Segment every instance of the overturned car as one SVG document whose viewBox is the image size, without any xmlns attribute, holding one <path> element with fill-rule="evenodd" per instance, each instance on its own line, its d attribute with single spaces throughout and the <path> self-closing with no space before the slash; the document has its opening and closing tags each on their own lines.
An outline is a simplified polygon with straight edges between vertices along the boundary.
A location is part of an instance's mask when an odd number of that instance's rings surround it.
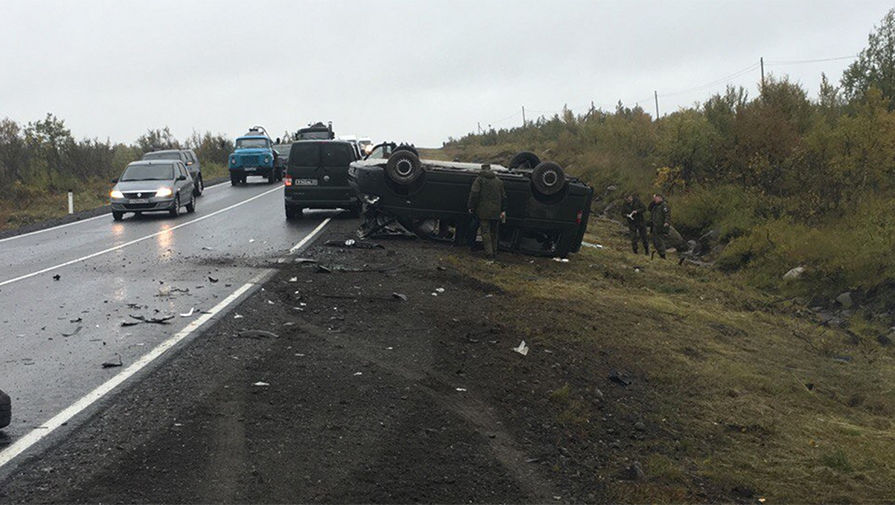
<svg viewBox="0 0 895 505">
<path fill-rule="evenodd" d="M 413 146 L 388 143 L 377 146 L 365 160 L 352 163 L 348 172 L 349 183 L 364 201 L 365 222 L 358 233 L 363 237 L 398 233 L 397 227 L 423 237 L 451 241 L 456 244 L 473 243 L 476 225 L 466 206 L 471 186 L 481 168 L 480 164 L 421 159 Z M 491 168 L 503 182 L 507 196 L 507 220 L 500 228 L 499 246 L 503 250 L 513 250 L 536 255 L 565 256 L 580 249 L 590 211 L 593 189 L 578 179 L 567 176 L 559 165 L 551 162 L 542 162 L 534 153 L 522 152 L 513 157 L 508 167 L 492 164 Z"/>
</svg>

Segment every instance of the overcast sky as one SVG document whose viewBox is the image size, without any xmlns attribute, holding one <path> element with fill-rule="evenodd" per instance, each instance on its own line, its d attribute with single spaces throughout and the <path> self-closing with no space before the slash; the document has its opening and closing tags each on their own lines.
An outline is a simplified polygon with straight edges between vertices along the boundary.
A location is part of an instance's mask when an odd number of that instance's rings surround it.
<svg viewBox="0 0 895 505">
<path fill-rule="evenodd" d="M 252 124 L 263 124 L 274 136 L 318 120 L 332 120 L 336 132 L 434 146 L 483 126 L 507 127 L 521 124 L 521 107 L 525 105 L 528 119 L 558 111 L 565 103 L 578 113 L 593 103 L 611 109 L 618 100 L 654 111 L 653 90 L 658 90 L 661 114 L 706 98 L 729 82 L 747 87 L 753 95 L 760 75 L 756 64 L 763 55 L 767 72 L 801 82 L 814 96 L 823 71 L 836 82 L 851 60 L 773 64 L 854 55 L 866 46 L 867 36 L 894 4 L 884 1 L 560 1 L 293 1 L 254 0 L 174 1 L 48 1 L 0 0 L 0 115 L 23 123 L 40 119 L 49 111 L 64 119 L 75 136 L 131 142 L 148 129 L 169 126 L 180 139 L 197 130 L 237 136 Z"/>
</svg>

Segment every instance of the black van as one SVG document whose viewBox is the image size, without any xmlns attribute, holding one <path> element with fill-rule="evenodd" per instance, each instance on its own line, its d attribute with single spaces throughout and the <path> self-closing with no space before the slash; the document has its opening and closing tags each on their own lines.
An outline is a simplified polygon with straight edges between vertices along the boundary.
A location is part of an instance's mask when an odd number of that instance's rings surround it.
<svg viewBox="0 0 895 505">
<path fill-rule="evenodd" d="M 307 140 L 294 142 L 291 147 L 284 179 L 285 187 L 285 213 L 288 220 L 302 218 L 304 208 L 340 208 L 348 210 L 353 214 L 360 214 L 361 203 L 352 187 L 348 184 L 348 169 L 350 164 L 358 159 L 351 142 L 328 140 Z"/>
</svg>

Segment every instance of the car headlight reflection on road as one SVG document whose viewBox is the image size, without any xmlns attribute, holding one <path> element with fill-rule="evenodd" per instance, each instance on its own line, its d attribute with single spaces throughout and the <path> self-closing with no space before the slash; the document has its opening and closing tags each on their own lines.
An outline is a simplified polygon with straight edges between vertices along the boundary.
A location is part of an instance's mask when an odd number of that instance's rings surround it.
<svg viewBox="0 0 895 505">
<path fill-rule="evenodd" d="M 158 189 L 155 196 L 158 197 L 167 197 L 172 196 L 173 192 L 171 188 L 164 187 Z"/>
<path fill-rule="evenodd" d="M 114 199 L 120 199 L 124 198 L 124 197 L 123 193 L 119 190 L 112 190 L 110 193 L 110 197 Z"/>
</svg>

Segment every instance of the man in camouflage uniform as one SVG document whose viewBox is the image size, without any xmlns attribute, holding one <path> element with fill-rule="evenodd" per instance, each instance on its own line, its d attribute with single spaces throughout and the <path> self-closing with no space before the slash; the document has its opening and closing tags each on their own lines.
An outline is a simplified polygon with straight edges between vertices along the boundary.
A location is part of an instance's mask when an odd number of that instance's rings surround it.
<svg viewBox="0 0 895 505">
<path fill-rule="evenodd" d="M 505 221 L 506 215 L 505 211 L 507 198 L 502 181 L 497 177 L 488 164 L 484 164 L 473 184 L 468 199 L 468 208 L 470 213 L 478 217 L 486 255 L 491 258 L 495 257 L 498 249 L 499 223 Z"/>
<path fill-rule="evenodd" d="M 677 249 L 679 254 L 684 252 L 682 248 L 684 243 L 682 236 L 671 226 L 671 211 L 670 207 L 662 195 L 657 193 L 653 195 L 653 200 L 649 207 L 651 215 L 650 224 L 651 228 L 653 245 L 656 252 L 664 259 L 666 258 L 666 245 L 671 245 Z"/>
<path fill-rule="evenodd" d="M 636 194 L 633 193 L 626 196 L 622 209 L 624 215 L 628 226 L 633 252 L 638 254 L 638 242 L 642 242 L 645 254 L 649 256 L 649 249 L 646 222 L 644 215 L 646 210 L 645 206 L 639 199 Z"/>
</svg>

